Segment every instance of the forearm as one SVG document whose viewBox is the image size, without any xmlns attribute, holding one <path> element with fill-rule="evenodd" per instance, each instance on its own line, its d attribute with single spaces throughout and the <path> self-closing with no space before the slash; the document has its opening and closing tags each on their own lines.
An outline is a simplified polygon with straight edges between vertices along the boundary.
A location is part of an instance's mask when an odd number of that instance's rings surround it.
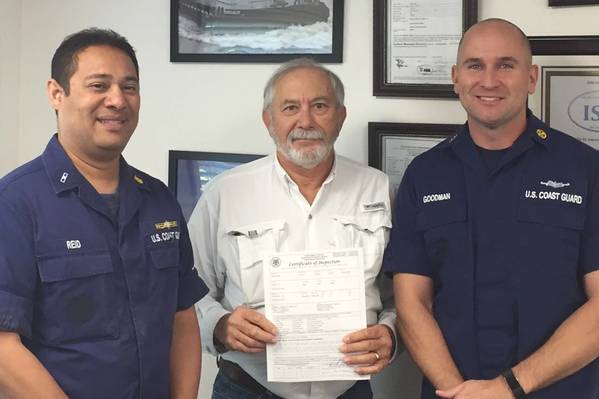
<svg viewBox="0 0 599 399">
<path fill-rule="evenodd" d="M 513 368 L 514 373 L 526 393 L 535 391 L 550 385 L 576 372 L 591 362 L 599 356 L 599 298 L 595 296 L 589 300 L 567 319 L 563 322 L 547 342 L 538 350 Z"/>
<path fill-rule="evenodd" d="M 0 397 L 7 397 L 13 399 L 34 399 L 38 398 L 51 399 L 63 399 L 67 397 L 51 375 L 31 352 L 27 348 L 23 346 L 18 335 L 14 333 L 4 332 L 0 332 L 0 375 Z"/>
<path fill-rule="evenodd" d="M 170 361 L 171 399 L 196 399 L 198 392 L 201 367 L 201 345 L 200 332 L 194 307 L 176 313 L 173 328 L 173 334 L 170 355 Z"/>
<path fill-rule="evenodd" d="M 428 380 L 438 389 L 449 389 L 461 383 L 463 379 L 452 358 L 440 329 L 431 312 L 425 307 L 419 304 L 415 304 L 398 310 L 397 321 L 398 330 L 404 343 L 414 360 Z"/>
</svg>

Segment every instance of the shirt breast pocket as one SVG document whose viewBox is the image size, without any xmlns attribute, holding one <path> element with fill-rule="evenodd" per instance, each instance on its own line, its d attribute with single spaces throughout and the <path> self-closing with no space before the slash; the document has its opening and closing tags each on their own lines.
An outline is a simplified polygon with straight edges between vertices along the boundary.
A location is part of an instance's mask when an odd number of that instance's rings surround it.
<svg viewBox="0 0 599 399">
<path fill-rule="evenodd" d="M 99 252 L 55 255 L 38 259 L 38 269 L 41 286 L 34 313 L 34 337 L 47 344 L 53 344 L 96 339 L 113 339 L 118 337 L 120 319 L 122 312 L 116 301 L 116 291 L 113 266 L 108 250 Z"/>
<path fill-rule="evenodd" d="M 457 273 L 456 266 L 465 267 L 464 259 L 469 259 L 468 249 L 470 240 L 468 232 L 467 219 L 465 204 L 457 202 L 445 202 L 437 203 L 427 206 L 416 215 L 416 229 L 422 236 L 424 240 L 426 255 L 433 269 L 443 278 L 445 272 L 452 274 Z M 443 265 L 452 265 L 453 270 L 446 270 Z"/>
<path fill-rule="evenodd" d="M 332 218 L 337 222 L 335 238 L 337 248 L 363 248 L 365 267 L 369 269 L 374 268 L 378 271 L 382 262 L 382 258 L 386 243 L 387 243 L 391 226 L 390 214 L 383 210 L 356 215 L 337 215 Z"/>
<path fill-rule="evenodd" d="M 228 235 L 234 239 L 237 245 L 240 270 L 241 287 L 244 293 L 247 306 L 255 308 L 264 306 L 263 265 L 263 259 L 268 253 L 277 252 L 281 241 L 281 236 L 285 230 L 285 220 L 275 220 L 254 224 L 232 228 L 228 231 Z"/>
<path fill-rule="evenodd" d="M 570 277 L 573 281 L 577 281 L 577 269 L 581 247 L 581 238 L 585 222 L 585 212 L 583 207 L 561 202 L 546 202 L 521 200 L 519 206 L 517 216 L 519 234 L 522 247 L 520 253 L 528 253 L 535 254 L 535 258 L 531 261 L 529 266 L 546 277 Z"/>
</svg>

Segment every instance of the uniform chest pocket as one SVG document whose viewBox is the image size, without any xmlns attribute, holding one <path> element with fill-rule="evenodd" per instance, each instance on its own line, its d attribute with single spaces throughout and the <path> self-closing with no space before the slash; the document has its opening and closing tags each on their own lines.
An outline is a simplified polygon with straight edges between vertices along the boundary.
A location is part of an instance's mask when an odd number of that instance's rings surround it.
<svg viewBox="0 0 599 399">
<path fill-rule="evenodd" d="M 285 220 L 275 220 L 249 225 L 236 227 L 229 229 L 228 234 L 232 239 L 236 241 L 240 268 L 241 287 L 245 296 L 246 304 L 251 307 L 260 307 L 264 305 L 263 268 L 263 258 L 269 253 L 280 251 L 280 243 L 285 230 Z"/>
<path fill-rule="evenodd" d="M 465 264 L 458 259 L 466 259 L 468 246 L 469 239 L 467 221 L 467 215 L 465 204 L 457 201 L 453 202 L 448 201 L 429 204 L 416 215 L 416 230 L 422 234 L 424 240 L 426 253 L 429 260 L 441 274 L 444 273 L 442 265 L 447 263 L 452 264 Z M 449 271 L 450 274 L 456 271 Z"/>
<path fill-rule="evenodd" d="M 389 235 L 389 230 L 391 227 L 391 221 L 390 214 L 384 210 L 355 215 L 337 215 L 332 218 L 336 222 L 335 231 L 336 248 L 363 248 L 365 268 L 380 268 L 382 257 Z"/>
<path fill-rule="evenodd" d="M 537 269 L 546 276 L 551 275 L 557 277 L 567 276 L 575 280 L 576 278 L 578 259 L 580 255 L 581 236 L 585 221 L 585 209 L 581 206 L 555 201 L 529 201 L 522 199 L 519 204 L 517 216 L 519 241 L 523 246 L 522 251 L 536 254 L 534 261 L 529 267 Z"/>
<path fill-rule="evenodd" d="M 119 336 L 119 326 L 122 310 L 118 303 L 113 266 L 109 251 L 98 251 L 91 253 L 83 253 L 47 256 L 38 259 L 38 270 L 41 283 L 34 314 L 34 336 L 42 342 L 52 344 L 99 339 L 113 339 Z"/>
</svg>

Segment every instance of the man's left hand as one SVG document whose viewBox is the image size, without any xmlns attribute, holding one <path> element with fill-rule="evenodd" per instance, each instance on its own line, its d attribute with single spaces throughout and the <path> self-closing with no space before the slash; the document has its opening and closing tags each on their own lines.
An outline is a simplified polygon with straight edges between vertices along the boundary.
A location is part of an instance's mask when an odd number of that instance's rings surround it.
<svg viewBox="0 0 599 399">
<path fill-rule="evenodd" d="M 436 393 L 439 397 L 449 399 L 515 399 L 507 383 L 503 377 L 500 376 L 492 380 L 469 380 L 449 390 L 437 390 Z"/>
<path fill-rule="evenodd" d="M 347 354 L 344 358 L 345 363 L 349 365 L 360 365 L 354 370 L 361 375 L 376 374 L 387 366 L 391 357 L 394 344 L 394 338 L 393 333 L 388 326 L 381 324 L 377 324 L 349 334 L 345 336 L 343 340 L 344 344 L 340 348 L 341 353 Z"/>
</svg>

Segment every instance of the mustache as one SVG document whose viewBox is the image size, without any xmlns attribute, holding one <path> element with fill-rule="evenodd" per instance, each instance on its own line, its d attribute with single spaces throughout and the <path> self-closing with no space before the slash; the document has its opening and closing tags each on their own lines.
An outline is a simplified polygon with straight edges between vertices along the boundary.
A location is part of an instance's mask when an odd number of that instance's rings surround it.
<svg viewBox="0 0 599 399">
<path fill-rule="evenodd" d="M 291 131 L 288 136 L 288 141 L 291 141 L 301 139 L 317 139 L 324 140 L 325 136 L 323 132 L 315 129 L 309 130 L 302 129 L 300 128 L 296 128 Z"/>
</svg>

